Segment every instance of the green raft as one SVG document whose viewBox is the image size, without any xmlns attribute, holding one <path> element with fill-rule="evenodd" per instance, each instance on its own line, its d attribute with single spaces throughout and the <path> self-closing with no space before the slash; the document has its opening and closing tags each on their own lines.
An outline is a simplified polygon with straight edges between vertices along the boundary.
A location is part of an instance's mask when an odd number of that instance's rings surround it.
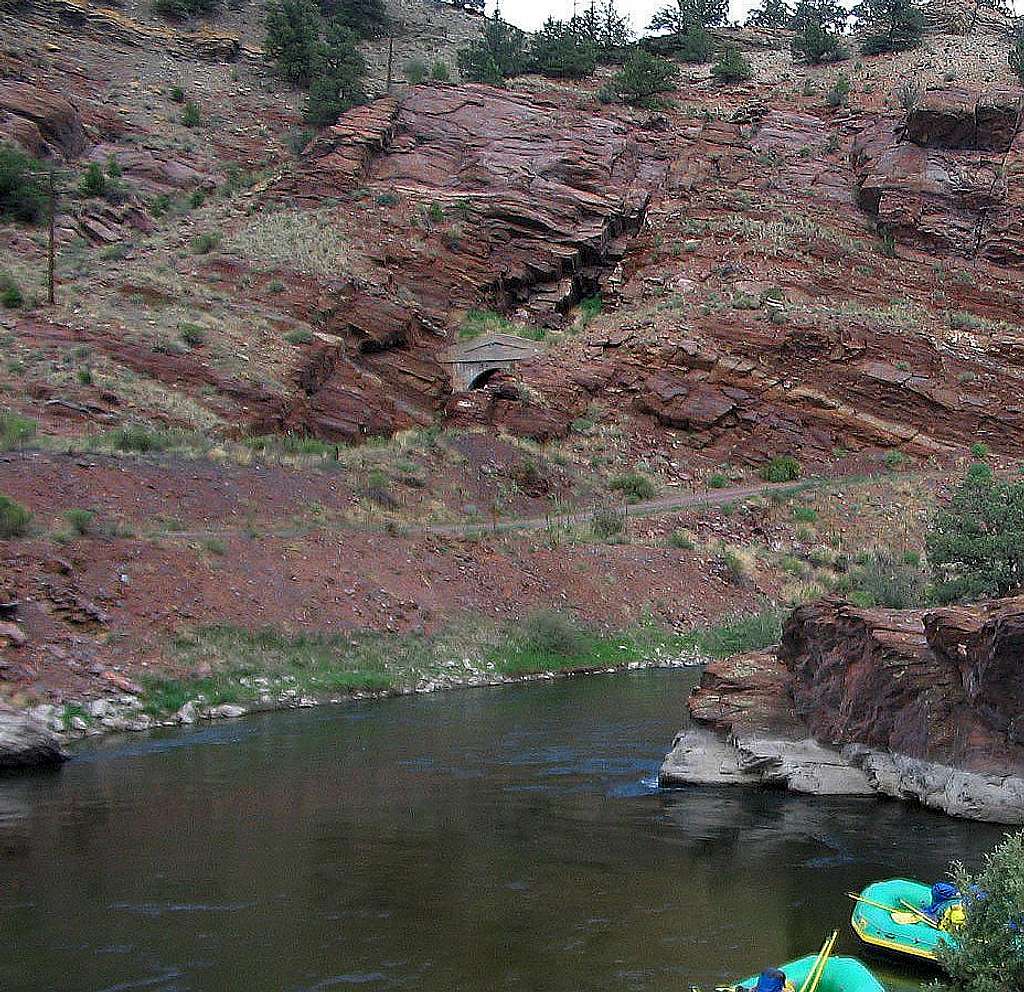
<svg viewBox="0 0 1024 992">
<path fill-rule="evenodd" d="M 878 981 L 867 967 L 856 958 L 848 957 L 831 957 L 826 963 L 820 982 L 817 987 L 817 992 L 885 992 L 884 986 Z M 811 955 L 778 967 L 786 976 L 787 980 L 797 991 L 801 988 L 817 959 L 817 955 Z M 752 976 L 739 984 L 750 989 L 757 983 L 757 976 Z"/>
<path fill-rule="evenodd" d="M 863 901 L 855 903 L 851 923 L 859 938 L 867 944 L 895 953 L 933 961 L 937 960 L 936 950 L 942 945 L 955 943 L 954 938 L 947 932 L 933 927 L 919 919 L 911 920 L 912 915 L 905 903 L 922 910 L 931 904 L 931 890 L 929 886 L 919 882 L 903 879 L 890 879 L 869 884 L 860 894 Z M 893 908 L 888 911 L 880 906 Z"/>
</svg>

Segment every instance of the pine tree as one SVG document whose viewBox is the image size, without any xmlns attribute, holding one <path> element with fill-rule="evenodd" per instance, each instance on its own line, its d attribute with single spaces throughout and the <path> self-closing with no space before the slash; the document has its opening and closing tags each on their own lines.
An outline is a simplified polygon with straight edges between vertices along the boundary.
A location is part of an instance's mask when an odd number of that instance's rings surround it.
<svg viewBox="0 0 1024 992">
<path fill-rule="evenodd" d="M 924 10 L 913 0 L 863 0 L 853 11 L 854 16 L 864 32 L 860 46 L 863 53 L 867 55 L 906 50 L 914 47 L 922 41 L 925 24 Z"/>
<path fill-rule="evenodd" d="M 320 0 L 322 14 L 329 20 L 336 20 L 351 29 L 359 38 L 375 38 L 386 34 L 390 28 L 390 23 L 383 0 Z"/>
<path fill-rule="evenodd" d="M 664 32 L 671 40 L 671 52 L 685 62 L 705 62 L 709 60 L 714 49 L 714 43 L 707 31 L 709 27 L 722 25 L 726 22 L 728 13 L 728 0 L 675 0 L 675 4 L 662 7 L 652 19 L 648 30 Z"/>
<path fill-rule="evenodd" d="M 289 83 L 307 89 L 312 82 L 321 29 L 321 18 L 317 7 L 313 0 L 276 0 L 268 9 L 264 49 L 268 58 L 276 64 L 278 74 Z"/>
<path fill-rule="evenodd" d="M 791 44 L 794 57 L 812 64 L 841 61 L 849 56 L 849 52 L 842 40 L 840 33 L 845 26 L 848 14 L 835 0 L 801 0 L 793 14 L 791 25 L 796 32 Z"/>
<path fill-rule="evenodd" d="M 763 0 L 762 6 L 752 9 L 745 22 L 747 26 L 774 29 L 783 29 L 789 27 L 793 14 L 787 0 Z"/>
<path fill-rule="evenodd" d="M 307 123 L 317 126 L 323 126 L 334 123 L 343 112 L 366 101 L 366 95 L 362 85 L 366 70 L 365 62 L 357 47 L 358 35 L 339 18 L 327 22 L 323 40 L 318 44 L 313 76 L 304 116 Z"/>
<path fill-rule="evenodd" d="M 636 106 L 653 107 L 660 103 L 660 94 L 673 90 L 679 71 L 678 67 L 673 61 L 656 56 L 637 46 L 626 61 L 622 69 L 613 79 L 611 84 L 617 96 L 625 102 Z"/>
<path fill-rule="evenodd" d="M 549 18 L 532 39 L 531 50 L 534 70 L 543 75 L 558 78 L 580 79 L 592 74 L 596 70 L 597 46 L 591 39 L 587 27 L 579 23 L 578 18 L 568 22 Z"/>
<path fill-rule="evenodd" d="M 1014 42 L 1008 54 L 1008 64 L 1010 69 L 1024 86 L 1024 20 L 1018 19 L 1015 24 Z"/>
<path fill-rule="evenodd" d="M 461 73 L 467 80 L 502 85 L 505 79 L 524 73 L 528 65 L 528 57 L 526 48 L 527 36 L 522 30 L 503 20 L 500 9 L 498 5 L 489 19 L 482 38 L 458 53 L 458 62 Z"/>
</svg>

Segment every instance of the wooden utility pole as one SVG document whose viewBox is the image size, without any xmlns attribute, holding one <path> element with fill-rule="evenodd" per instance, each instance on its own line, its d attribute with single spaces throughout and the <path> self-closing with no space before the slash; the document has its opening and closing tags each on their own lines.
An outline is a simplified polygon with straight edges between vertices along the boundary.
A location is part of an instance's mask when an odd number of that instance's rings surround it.
<svg viewBox="0 0 1024 992">
<path fill-rule="evenodd" d="M 48 175 L 49 209 L 48 215 L 48 276 L 47 280 L 48 296 L 48 303 L 51 307 L 55 305 L 55 209 L 56 189 L 54 169 L 50 168 Z"/>
</svg>

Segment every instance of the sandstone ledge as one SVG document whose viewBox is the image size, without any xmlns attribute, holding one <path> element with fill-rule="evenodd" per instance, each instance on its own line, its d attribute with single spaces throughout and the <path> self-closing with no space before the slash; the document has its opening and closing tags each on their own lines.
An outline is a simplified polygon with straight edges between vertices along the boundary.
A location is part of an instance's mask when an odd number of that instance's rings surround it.
<svg viewBox="0 0 1024 992">
<path fill-rule="evenodd" d="M 807 795 L 881 796 L 914 801 L 951 815 L 1006 824 L 1024 824 L 1024 750 L 1018 715 L 1024 711 L 1020 639 L 1024 634 L 1024 597 L 965 607 L 929 611 L 861 610 L 834 598 L 798 608 L 787 621 L 778 649 L 739 656 L 710 664 L 688 703 L 694 724 L 677 737 L 659 775 L 662 785 L 735 784 L 781 787 Z"/>
</svg>

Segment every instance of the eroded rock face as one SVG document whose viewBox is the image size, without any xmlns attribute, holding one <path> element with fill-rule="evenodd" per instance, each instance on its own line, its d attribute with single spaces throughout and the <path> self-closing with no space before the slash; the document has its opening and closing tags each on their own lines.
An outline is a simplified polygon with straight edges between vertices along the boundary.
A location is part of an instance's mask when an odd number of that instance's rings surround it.
<svg viewBox="0 0 1024 992">
<path fill-rule="evenodd" d="M 67 759 L 57 735 L 41 722 L 28 714 L 5 708 L 0 708 L 0 770 L 57 765 Z"/>
<path fill-rule="evenodd" d="M 77 109 L 64 97 L 31 84 L 9 79 L 0 81 L 0 135 L 20 145 L 35 156 L 71 158 L 81 154 L 86 147 L 87 141 Z"/>
<path fill-rule="evenodd" d="M 916 800 L 952 814 L 1009 823 L 1024 823 L 1024 742 L 1020 724 L 1024 706 L 1024 676 L 1020 662 L 1024 623 L 1024 597 L 970 607 L 923 611 L 862 610 L 832 598 L 798 608 L 787 621 L 779 649 L 740 656 L 710 665 L 688 704 L 697 727 L 678 738 L 662 773 L 666 783 L 728 781 L 782 784 L 799 791 L 860 794 L 866 791 Z"/>
<path fill-rule="evenodd" d="M 303 397 L 279 414 L 280 422 L 324 436 L 355 438 L 353 411 L 370 409 L 371 431 L 403 428 L 443 407 L 448 390 L 446 373 L 438 362 L 453 311 L 473 306 L 520 314 L 532 323 L 558 325 L 564 310 L 599 286 L 622 256 L 629 237 L 641 224 L 650 198 L 668 164 L 663 142 L 621 119 L 548 98 L 469 85 L 457 87 L 422 86 L 350 111 L 307 149 L 303 166 L 277 183 L 270 198 L 315 205 L 325 197 L 363 189 L 412 217 L 411 226 L 385 232 L 375 253 L 380 268 L 329 290 L 318 309 L 325 315 L 323 330 L 343 343 L 334 362 L 318 348 L 315 377 L 301 371 Z M 524 409 L 499 399 L 488 411 L 515 419 Z M 433 253 L 422 252 L 422 241 L 440 237 L 441 247 Z M 567 414 L 548 421 L 568 424 Z"/>
<path fill-rule="evenodd" d="M 1017 264 L 1024 255 L 1024 241 L 1019 230 L 1016 180 L 1024 146 L 1020 138 L 1021 98 L 1017 92 L 999 89 L 981 91 L 955 88 L 928 91 L 904 120 L 883 117 L 859 135 L 851 150 L 851 161 L 858 178 L 858 204 L 900 240 L 931 250 L 947 250 L 969 257 L 982 256 L 1004 264 Z"/>
</svg>

